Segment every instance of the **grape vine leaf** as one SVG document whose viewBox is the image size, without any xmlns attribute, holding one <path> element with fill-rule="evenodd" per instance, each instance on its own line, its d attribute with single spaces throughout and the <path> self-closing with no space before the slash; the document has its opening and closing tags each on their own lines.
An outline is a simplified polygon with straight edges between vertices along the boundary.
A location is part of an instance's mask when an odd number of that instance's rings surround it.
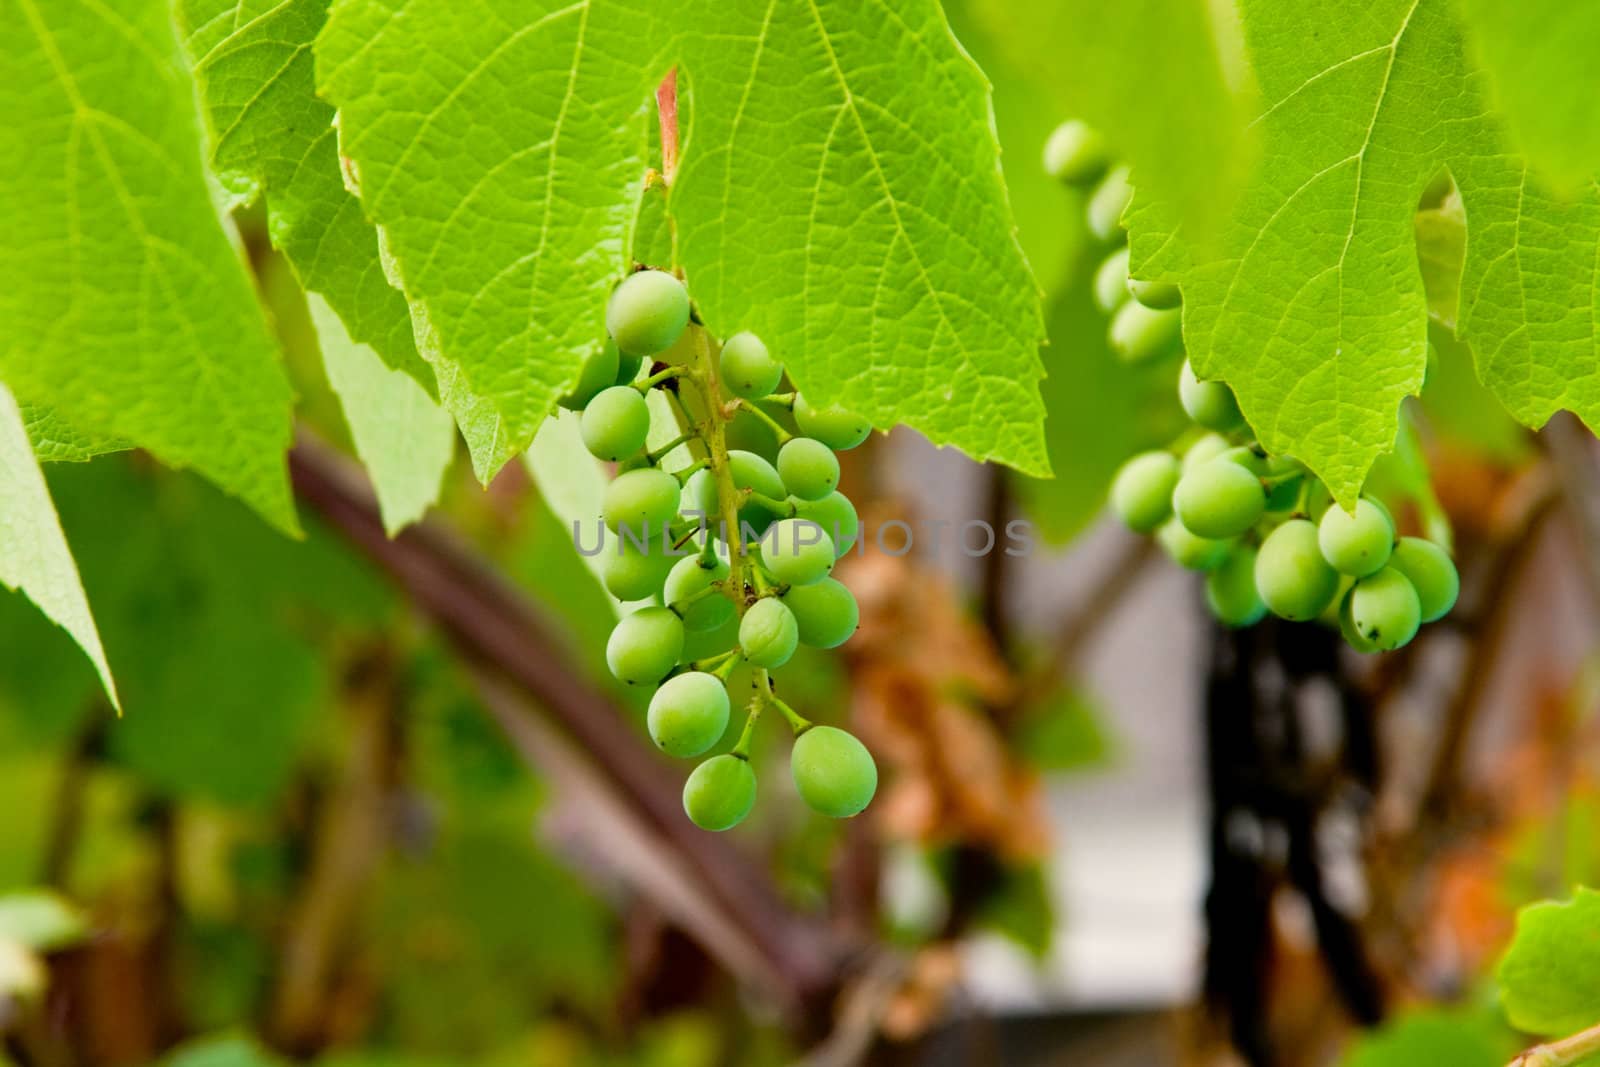
<svg viewBox="0 0 1600 1067">
<path fill-rule="evenodd" d="M 977 13 L 995 38 L 1058 106 L 1057 121 L 1080 118 L 1098 129 L 1119 158 L 1130 164 L 1142 194 L 1171 206 L 1188 235 L 1210 237 L 1217 232 L 1250 173 L 1256 149 L 1246 123 L 1255 97 L 1236 24 L 1225 16 L 1231 6 L 1199 0 L 1125 0 L 1116 4 L 1091 0 L 1034 0 L 1028 3 L 976 0 Z"/>
<path fill-rule="evenodd" d="M 339 315 L 353 339 L 377 352 L 392 367 L 408 372 L 431 393 L 435 389 L 433 373 L 416 352 L 405 297 L 387 283 L 379 257 L 376 233 L 362 216 L 359 202 L 345 189 L 339 163 L 333 109 L 315 96 L 312 44 L 325 19 L 328 0 L 181 0 L 177 8 L 180 30 L 193 66 L 208 128 L 212 168 L 236 207 L 265 196 L 271 240 L 284 254 L 306 291 L 321 294 Z"/>
<path fill-rule="evenodd" d="M 373 348 L 352 340 L 340 318 L 322 297 L 310 292 L 307 303 L 317 333 L 329 382 L 338 396 L 358 455 L 371 475 L 385 529 L 391 537 L 419 518 L 437 501 L 454 449 L 454 427 L 448 414 L 433 402 L 414 378 L 385 364 Z"/>
<path fill-rule="evenodd" d="M 1017 242 L 1002 180 L 986 79 L 955 41 L 935 0 L 819 2 L 809 4 L 725 3 L 710 6 L 699 21 L 718 32 L 685 37 L 682 58 L 693 94 L 683 165 L 671 197 L 692 289 L 713 328 L 723 336 L 742 328 L 757 331 L 813 401 L 845 404 L 881 426 L 904 421 L 937 444 L 954 444 L 977 460 L 996 459 L 1038 476 L 1050 470 L 1043 441 L 1038 346 L 1044 335 L 1040 297 Z"/>
<path fill-rule="evenodd" d="M 90 0 L 0 0 L 0 24 L 14 29 L 5 78 L 0 79 L 0 157 L 0 233 L 0 373 L 20 402 L 50 407 L 83 432 L 136 444 L 170 465 L 193 468 L 244 500 L 285 531 L 297 530 L 284 459 L 291 434 L 291 393 L 240 255 L 218 215 L 204 171 L 192 84 L 164 0 L 127 0 L 112 7 Z"/>
<path fill-rule="evenodd" d="M 129 447 L 125 442 L 98 440 L 67 424 L 55 410 L 35 405 L 21 405 L 21 414 L 35 457 L 40 463 L 59 462 L 84 462 L 98 455 L 124 450 Z"/>
<path fill-rule="evenodd" d="M 881 426 L 903 420 L 935 441 L 1044 473 L 1037 346 L 1042 330 L 1039 300 L 1012 230 L 982 75 L 956 44 L 933 0 L 891 6 L 833 1 L 791 6 L 738 2 L 677 5 L 669 22 L 654 5 L 604 0 L 566 5 L 495 0 L 337 0 L 316 45 L 319 87 L 338 108 L 341 145 L 369 216 L 378 224 L 420 330 L 496 413 L 514 450 L 522 449 L 603 336 L 604 299 L 628 266 L 646 170 L 652 90 L 668 68 L 681 67 L 683 164 L 670 197 L 683 265 L 701 314 L 713 331 L 758 330 L 819 403 L 845 402 Z"/>
<path fill-rule="evenodd" d="M 1413 222 L 1421 197 L 1442 171 L 1454 177 L 1469 228 L 1460 292 L 1460 335 L 1474 347 L 1480 377 L 1519 420 L 1535 427 L 1564 407 L 1593 425 L 1600 421 L 1600 366 L 1596 363 L 1594 249 L 1600 237 L 1600 198 L 1558 201 L 1530 181 L 1525 162 L 1508 151 L 1501 120 L 1485 106 L 1483 79 L 1468 68 L 1459 23 L 1449 0 L 1381 0 L 1356 20 L 1335 0 L 1289 4 L 1244 0 L 1240 15 L 1265 106 L 1256 122 L 1262 160 L 1212 253 L 1181 239 L 1171 210 L 1157 202 L 1137 203 L 1129 218 L 1136 270 L 1182 283 L 1185 340 L 1198 373 L 1229 382 L 1263 445 L 1307 462 L 1345 505 L 1353 502 L 1375 458 L 1393 445 L 1400 400 L 1420 387 L 1425 363 L 1427 303 Z"/>
<path fill-rule="evenodd" d="M 1592 183 L 1600 168 L 1600 117 L 1591 92 L 1594 58 L 1600 54 L 1600 5 L 1562 0 L 1459 0 L 1474 55 L 1489 79 L 1493 101 L 1505 116 L 1517 143 L 1543 175 L 1561 191 L 1573 193 Z"/>
<path fill-rule="evenodd" d="M 1572 1033 L 1600 1022 L 1600 892 L 1580 887 L 1571 900 L 1563 902 L 1545 901 L 1523 908 L 1518 914 L 1514 939 L 1497 969 L 1503 1003 L 1510 1022 L 1520 1030 L 1545 1036 Z"/>
<path fill-rule="evenodd" d="M 46 616 L 69 633 L 92 662 L 113 705 L 120 708 L 116 689 L 77 569 L 41 471 L 31 449 L 20 410 L 10 392 L 0 385 L 0 584 L 26 595 Z"/>
</svg>

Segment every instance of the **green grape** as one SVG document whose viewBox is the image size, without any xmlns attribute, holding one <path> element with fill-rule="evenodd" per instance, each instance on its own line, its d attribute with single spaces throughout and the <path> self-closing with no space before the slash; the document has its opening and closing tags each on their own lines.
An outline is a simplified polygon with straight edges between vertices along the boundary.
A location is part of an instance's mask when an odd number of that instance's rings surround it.
<svg viewBox="0 0 1600 1067">
<path fill-rule="evenodd" d="M 1339 576 L 1324 560 L 1318 547 L 1316 525 L 1307 520 L 1295 518 L 1283 523 L 1263 540 L 1257 554 L 1255 569 L 1256 587 L 1263 601 L 1275 615 L 1293 621 L 1305 621 L 1315 618 L 1325 610 L 1338 592 Z"/>
<path fill-rule="evenodd" d="M 686 329 L 690 314 L 690 301 L 683 284 L 673 275 L 657 270 L 645 270 L 633 274 L 624 279 L 612 293 L 606 309 L 606 324 L 620 351 L 632 355 L 653 356 L 671 347 Z"/>
<path fill-rule="evenodd" d="M 1353 586 L 1340 600 L 1338 622 L 1341 633 L 1347 643 L 1358 653 L 1369 654 L 1380 651 L 1377 644 L 1363 636 L 1356 627 L 1351 612 Z"/>
<path fill-rule="evenodd" d="M 1207 603 L 1214 616 L 1225 625 L 1232 627 L 1242 627 L 1256 624 L 1266 613 L 1266 607 L 1256 587 L 1254 574 L 1257 551 L 1248 545 L 1241 545 L 1235 549 L 1219 567 L 1205 577 L 1205 594 Z"/>
<path fill-rule="evenodd" d="M 1421 623 L 1421 604 L 1416 590 L 1400 571 L 1392 567 L 1384 568 L 1357 581 L 1349 593 L 1351 623 L 1355 631 L 1378 650 L 1389 651 L 1403 646 L 1414 637 Z"/>
<path fill-rule="evenodd" d="M 1235 464 L 1248 471 L 1257 478 L 1262 478 L 1268 473 L 1269 459 L 1249 446 L 1234 446 L 1223 451 L 1219 457 Z"/>
<path fill-rule="evenodd" d="M 1420 537 L 1401 537 L 1394 549 L 1388 565 L 1402 574 L 1410 581 L 1418 596 L 1422 623 L 1428 623 L 1443 617 L 1454 605 L 1459 593 L 1459 577 L 1456 567 L 1442 548 L 1433 542 Z"/>
<path fill-rule="evenodd" d="M 1130 277 L 1127 282 L 1127 287 L 1133 298 L 1146 307 L 1159 310 L 1175 309 L 1181 306 L 1181 294 L 1177 285 L 1170 282 L 1144 280 Z"/>
<path fill-rule="evenodd" d="M 625 527 L 637 536 L 657 540 L 675 517 L 680 503 L 681 492 L 677 478 L 656 468 L 644 467 L 622 472 L 607 486 L 602 499 L 602 516 L 606 526 L 614 532 Z"/>
<path fill-rule="evenodd" d="M 1111 348 L 1127 363 L 1135 364 L 1147 362 L 1176 349 L 1180 340 L 1181 313 L 1176 310 L 1155 310 L 1135 301 L 1128 301 L 1118 308 L 1109 326 L 1108 339 Z"/>
<path fill-rule="evenodd" d="M 1177 517 L 1173 517 L 1159 527 L 1155 533 L 1156 540 L 1173 561 L 1186 569 L 1198 571 L 1209 571 L 1221 565 L 1227 557 L 1232 547 L 1230 542 L 1201 537 L 1189 531 Z"/>
<path fill-rule="evenodd" d="M 698 671 L 690 671 L 670 678 L 660 686 L 649 702 L 647 713 L 647 726 L 652 739 L 667 754 L 680 758 L 699 756 L 720 740 L 728 724 L 730 707 L 729 697 L 723 682 L 712 674 Z"/>
<path fill-rule="evenodd" d="M 696 825 L 708 831 L 724 831 L 742 822 L 754 805 L 757 785 L 754 772 L 745 758 L 730 754 L 722 754 L 705 761 L 696 767 L 686 781 L 683 796 L 685 812 Z"/>
<path fill-rule="evenodd" d="M 833 544 L 836 556 L 842 557 L 856 544 L 860 535 L 858 516 L 853 504 L 843 493 L 836 491 L 818 501 L 797 501 L 797 517 L 807 519 L 820 525 Z"/>
<path fill-rule="evenodd" d="M 727 447 L 757 454 L 771 462 L 775 462 L 779 447 L 777 435 L 773 427 L 749 410 L 757 408 L 778 421 L 787 411 L 769 400 L 752 400 L 749 409 L 741 407 L 726 425 L 724 433 Z"/>
<path fill-rule="evenodd" d="M 827 496 L 837 488 L 841 469 L 836 455 L 822 442 L 810 438 L 798 437 L 790 440 L 779 450 L 776 469 L 788 493 L 802 500 L 815 501 Z"/>
<path fill-rule="evenodd" d="M 730 471 L 736 490 L 749 490 L 776 501 L 785 501 L 788 497 L 786 486 L 772 464 L 757 454 L 741 450 L 730 450 L 728 454 Z M 740 522 L 750 526 L 758 537 L 781 515 L 762 503 L 751 501 L 740 508 L 738 517 Z"/>
<path fill-rule="evenodd" d="M 1110 254 L 1097 269 L 1093 281 L 1094 302 L 1106 315 L 1114 312 L 1128 299 L 1128 271 L 1130 251 L 1126 245 Z"/>
<path fill-rule="evenodd" d="M 728 454 L 730 472 L 735 486 L 739 490 L 749 489 L 764 496 L 780 501 L 787 498 L 788 492 L 785 484 L 775 467 L 764 458 L 754 453 L 741 450 L 730 450 Z"/>
<path fill-rule="evenodd" d="M 714 554 L 708 567 L 705 556 L 696 554 L 679 559 L 672 567 L 665 579 L 663 598 L 669 607 L 675 607 L 700 593 L 715 583 L 727 579 L 730 573 L 730 564 Z M 721 595 L 705 595 L 680 612 L 687 630 L 698 632 L 713 630 L 727 622 L 735 613 L 735 606 L 728 597 Z"/>
<path fill-rule="evenodd" d="M 870 434 L 872 427 L 868 420 L 837 407 L 819 409 L 812 407 L 802 395 L 796 395 L 793 412 L 796 423 L 803 435 L 816 439 L 835 451 L 847 451 L 861 444 Z"/>
<path fill-rule="evenodd" d="M 827 577 L 837 557 L 830 539 L 819 524 L 798 517 L 784 519 L 774 523 L 761 540 L 761 558 L 766 568 L 780 583 L 797 586 L 810 585 Z"/>
<path fill-rule="evenodd" d="M 776 390 L 782 378 L 782 365 L 771 357 L 766 345 L 755 334 L 745 331 L 736 334 L 725 342 L 719 357 L 719 373 L 722 383 L 736 396 L 751 399 L 767 396 Z"/>
<path fill-rule="evenodd" d="M 1178 483 L 1181 469 L 1177 458 L 1164 451 L 1157 450 L 1139 454 L 1126 461 L 1114 476 L 1110 491 L 1110 501 L 1113 512 L 1131 529 L 1140 533 L 1148 533 L 1170 518 L 1173 491 Z"/>
<path fill-rule="evenodd" d="M 1222 382 L 1202 382 L 1197 378 L 1189 361 L 1185 360 L 1180 374 L 1179 389 L 1180 401 L 1185 411 L 1194 422 L 1210 430 L 1225 433 L 1241 428 L 1244 420 L 1231 389 Z"/>
<path fill-rule="evenodd" d="M 1045 171 L 1050 177 L 1071 185 L 1085 185 L 1097 178 L 1108 165 L 1108 155 L 1103 137 L 1095 130 L 1079 120 L 1069 120 L 1059 125 L 1048 138 L 1043 149 L 1043 163 Z"/>
<path fill-rule="evenodd" d="M 603 581 L 608 591 L 619 600 L 632 601 L 648 599 L 660 592 L 677 558 L 667 554 L 660 548 L 659 538 L 652 538 L 647 551 L 643 551 L 628 537 L 619 537 L 615 552 L 608 553 L 603 570 Z"/>
<path fill-rule="evenodd" d="M 620 619 L 612 631 L 607 644 L 606 654 L 608 667 L 617 679 L 631 685 L 652 685 L 661 681 L 676 665 L 683 649 L 685 630 L 682 621 L 665 607 L 648 607 Z"/>
<path fill-rule="evenodd" d="M 719 512 L 715 475 L 708 469 L 702 469 L 692 474 L 681 490 L 680 504 L 682 515 L 693 523 L 708 529 L 714 529 Z"/>
<path fill-rule="evenodd" d="M 1184 526 L 1198 536 L 1219 540 L 1237 536 L 1252 527 L 1265 511 L 1266 494 L 1258 477 L 1224 456 L 1199 465 L 1182 474 L 1172 497 L 1173 509 Z"/>
<path fill-rule="evenodd" d="M 618 369 L 615 381 L 616 385 L 630 385 L 634 383 L 644 362 L 644 357 L 636 354 L 632 355 L 618 351 Z M 615 349 L 615 341 L 609 342 Z"/>
<path fill-rule="evenodd" d="M 601 391 L 614 384 L 617 376 L 619 355 L 615 343 L 609 341 L 587 356 L 583 364 L 578 381 L 570 392 L 558 401 L 561 406 L 570 410 L 581 410 Z"/>
<path fill-rule="evenodd" d="M 1391 520 L 1370 498 L 1361 497 L 1353 513 L 1336 506 L 1328 507 L 1319 523 L 1319 546 L 1324 557 L 1331 566 L 1342 573 L 1358 578 L 1375 573 L 1387 564 L 1393 547 L 1395 534 Z"/>
<path fill-rule="evenodd" d="M 1132 198 L 1133 190 L 1129 182 L 1129 167 L 1119 166 L 1109 172 L 1091 194 L 1086 207 L 1086 217 L 1089 230 L 1101 241 L 1109 241 L 1118 233 L 1122 215 Z"/>
<path fill-rule="evenodd" d="M 741 620 L 739 630 L 739 645 L 744 658 L 754 666 L 772 669 L 780 667 L 789 660 L 798 644 L 798 624 L 792 611 L 777 599 L 767 597 L 756 601 L 746 612 Z"/>
<path fill-rule="evenodd" d="M 1224 437 L 1215 433 L 1207 433 L 1192 444 L 1184 454 L 1181 461 L 1181 470 L 1185 472 L 1211 459 L 1221 456 L 1233 447 Z"/>
<path fill-rule="evenodd" d="M 859 626 L 859 607 L 854 597 L 842 583 L 830 577 L 811 585 L 793 586 L 778 598 L 792 611 L 796 621 L 799 641 L 810 647 L 826 649 L 837 647 L 847 641 Z"/>
<path fill-rule="evenodd" d="M 645 445 L 650 423 L 650 414 L 643 394 L 631 386 L 612 386 L 603 390 L 593 397 L 584 409 L 581 417 L 580 432 L 586 448 L 597 458 L 610 461 L 621 460 L 639 451 Z"/>
<path fill-rule="evenodd" d="M 796 739 L 791 755 L 791 772 L 798 792 L 807 805 L 817 812 L 835 818 L 846 818 L 856 815 L 867 807 L 876 791 L 878 776 L 874 760 L 864 745 L 853 735 L 836 727 L 820 725 L 808 728 Z"/>
</svg>

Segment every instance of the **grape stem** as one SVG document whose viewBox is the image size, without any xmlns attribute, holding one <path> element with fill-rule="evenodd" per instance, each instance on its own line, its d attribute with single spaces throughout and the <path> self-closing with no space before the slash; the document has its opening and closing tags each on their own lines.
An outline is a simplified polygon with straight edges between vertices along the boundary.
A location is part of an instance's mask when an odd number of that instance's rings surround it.
<svg viewBox="0 0 1600 1067">
<path fill-rule="evenodd" d="M 785 409 L 792 411 L 798 394 L 795 392 L 790 392 L 779 394 L 773 394 L 766 398 L 771 402 Z"/>
<path fill-rule="evenodd" d="M 776 708 L 785 718 L 797 738 L 815 724 L 802 716 L 775 694 L 772 687 L 770 676 L 767 671 L 762 670 L 758 679 L 758 697 Z"/>
<path fill-rule="evenodd" d="M 701 390 L 705 412 L 695 428 L 708 452 L 707 460 L 714 477 L 728 551 L 730 574 L 727 586 L 740 617 L 744 612 L 745 556 L 738 516 L 739 492 L 734 483 L 730 466 L 718 382 L 714 371 L 712 354 L 704 328 L 695 323 L 688 328 L 694 331 L 694 348 L 699 365 L 698 374 L 692 377 L 694 384 Z"/>
<path fill-rule="evenodd" d="M 1266 489 L 1271 489 L 1296 479 L 1304 477 L 1304 471 L 1286 471 L 1278 474 L 1262 476 L 1259 480 Z"/>
<path fill-rule="evenodd" d="M 633 387 L 643 393 L 647 393 L 650 389 L 663 382 L 680 377 L 694 377 L 693 369 L 678 365 L 671 365 L 653 374 L 642 380 L 633 383 Z"/>
<path fill-rule="evenodd" d="M 674 473 L 681 486 L 686 483 L 689 477 L 701 470 L 711 466 L 708 460 L 702 459 Z M 683 440 L 698 440 L 694 435 L 686 435 Z"/>
<path fill-rule="evenodd" d="M 688 596 L 675 601 L 668 605 L 669 609 L 681 618 L 687 610 L 695 604 L 713 595 L 726 595 L 720 583 L 713 583 Z"/>
<path fill-rule="evenodd" d="M 657 448 L 646 452 L 646 458 L 651 466 L 659 464 L 660 460 L 677 448 L 690 442 L 698 439 L 698 435 L 692 430 L 679 435 L 679 436 L 671 441 Z M 683 472 L 679 473 L 680 480 Z"/>
<path fill-rule="evenodd" d="M 1600 1051 L 1600 1024 L 1563 1039 L 1537 1046 L 1524 1052 L 1511 1062 L 1510 1067 L 1567 1067 L 1583 1062 Z"/>
<path fill-rule="evenodd" d="M 746 502 L 758 504 L 771 511 L 783 517 L 794 517 L 798 510 L 794 502 L 788 499 L 780 500 L 756 492 L 752 489 L 746 489 L 741 491 Z"/>
<path fill-rule="evenodd" d="M 747 410 L 766 424 L 774 433 L 780 446 L 793 439 L 795 435 L 791 433 L 756 403 L 740 398 L 733 403 L 733 408 Z"/>
<path fill-rule="evenodd" d="M 689 665 L 693 670 L 715 672 L 737 662 L 738 651 L 736 648 L 699 660 L 691 661 Z"/>
<path fill-rule="evenodd" d="M 753 739 L 755 725 L 760 717 L 763 703 L 758 699 L 752 699 L 748 707 L 746 721 L 739 738 L 730 754 L 738 758 L 748 760 L 750 746 Z M 764 677 L 766 672 L 762 669 L 761 673 Z"/>
</svg>

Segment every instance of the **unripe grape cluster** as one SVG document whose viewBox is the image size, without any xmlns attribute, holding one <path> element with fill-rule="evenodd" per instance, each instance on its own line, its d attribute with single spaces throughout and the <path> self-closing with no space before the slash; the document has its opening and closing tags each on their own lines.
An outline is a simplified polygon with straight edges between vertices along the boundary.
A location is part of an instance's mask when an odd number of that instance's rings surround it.
<svg viewBox="0 0 1600 1067">
<path fill-rule="evenodd" d="M 1339 627 L 1349 646 L 1363 653 L 1397 649 L 1412 640 L 1421 625 L 1444 616 L 1456 601 L 1460 579 L 1447 551 L 1434 541 L 1399 534 L 1390 511 L 1376 497 L 1362 496 L 1351 511 L 1338 506 L 1320 481 L 1293 458 L 1268 455 L 1254 440 L 1232 392 L 1223 382 L 1201 380 L 1186 359 L 1178 373 L 1178 399 L 1195 426 L 1182 450 L 1155 450 L 1132 457 L 1117 472 L 1110 490 L 1110 507 L 1131 530 L 1152 535 L 1175 563 L 1205 575 L 1205 601 L 1216 619 L 1232 628 L 1253 625 L 1270 612 L 1289 621 L 1319 620 Z M 1099 240 L 1116 245 L 1097 270 L 1092 284 L 1096 302 L 1109 316 L 1109 346 L 1126 361 L 1141 363 L 1181 352 L 1181 295 L 1176 285 L 1130 278 L 1129 253 L 1119 222 L 1132 194 L 1127 168 L 1114 164 L 1100 135 L 1081 122 L 1070 121 L 1058 127 L 1045 146 L 1044 165 L 1052 177 L 1086 190 L 1087 227 Z"/>
<path fill-rule="evenodd" d="M 1296 460 L 1265 454 L 1239 417 L 1223 432 L 1215 420 L 1200 423 L 1211 431 L 1190 440 L 1181 451 L 1155 450 L 1134 456 L 1117 471 L 1110 490 L 1110 508 L 1131 530 L 1151 534 L 1177 564 L 1205 575 L 1205 601 L 1219 622 L 1234 627 L 1253 625 L 1269 612 L 1292 621 L 1319 620 L 1339 626 L 1347 642 L 1359 652 L 1389 651 L 1410 642 L 1422 624 L 1440 618 L 1454 606 L 1460 583 L 1448 552 L 1428 539 L 1400 535 L 1390 511 L 1375 497 L 1362 496 L 1351 511 L 1334 503 L 1326 487 Z M 1188 412 L 1238 409 L 1225 384 L 1198 381 L 1186 360 L 1180 376 L 1179 391 Z M 1192 401 L 1198 386 L 1209 393 L 1203 406 Z"/>
<path fill-rule="evenodd" d="M 877 789 L 877 767 L 863 743 L 842 729 L 810 723 L 776 695 L 770 672 L 786 665 L 800 645 L 826 649 L 843 644 L 859 625 L 858 603 L 830 572 L 858 538 L 859 522 L 853 505 L 841 491 L 838 452 L 856 447 L 870 435 L 871 423 L 838 407 L 816 406 L 796 392 L 783 392 L 784 367 L 753 332 L 734 333 L 719 348 L 695 318 L 687 290 L 676 275 L 641 269 L 616 287 L 606 308 L 608 342 L 585 363 L 577 385 L 561 404 L 580 411 L 580 437 L 593 456 L 619 465 L 603 496 L 601 519 L 615 539 L 606 552 L 602 577 L 609 592 L 636 608 L 621 618 L 608 639 L 605 658 L 612 674 L 626 685 L 652 688 L 646 723 L 654 743 L 671 757 L 700 758 L 721 742 L 733 715 L 727 680 L 741 664 L 751 669 L 753 692 L 742 733 L 732 751 L 705 758 L 688 777 L 683 796 L 686 813 L 698 826 L 719 832 L 739 824 L 755 804 L 756 776 L 748 757 L 752 730 L 762 709 L 778 710 L 796 734 L 790 767 L 798 795 L 814 810 L 841 819 L 865 809 Z M 673 400 L 683 434 L 662 449 L 648 450 L 650 389 L 663 389 Z M 739 415 L 765 422 L 778 444 L 774 462 L 753 451 L 727 448 L 726 425 Z M 706 642 L 738 620 L 732 645 L 706 655 Z M 661 462 L 685 446 L 693 462 L 670 472 Z M 787 410 L 794 429 L 780 420 Z"/>
</svg>

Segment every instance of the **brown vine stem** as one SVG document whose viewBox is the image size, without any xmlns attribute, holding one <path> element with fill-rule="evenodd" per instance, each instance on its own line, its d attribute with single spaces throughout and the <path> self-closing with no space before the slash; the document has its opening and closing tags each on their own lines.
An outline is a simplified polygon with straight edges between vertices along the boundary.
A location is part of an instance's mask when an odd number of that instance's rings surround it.
<svg viewBox="0 0 1600 1067">
<path fill-rule="evenodd" d="M 1558 1041 L 1540 1045 L 1523 1052 L 1508 1067 L 1569 1067 L 1584 1062 L 1590 1057 L 1600 1053 L 1600 1024 Z"/>
</svg>

